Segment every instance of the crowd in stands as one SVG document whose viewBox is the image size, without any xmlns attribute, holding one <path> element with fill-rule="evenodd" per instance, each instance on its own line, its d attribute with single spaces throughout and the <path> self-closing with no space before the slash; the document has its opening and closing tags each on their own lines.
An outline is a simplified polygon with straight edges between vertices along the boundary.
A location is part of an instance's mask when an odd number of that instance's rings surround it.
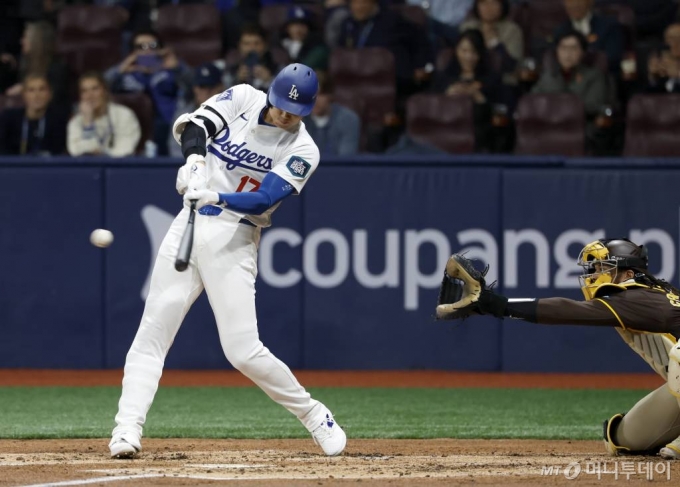
<svg viewBox="0 0 680 487">
<path fill-rule="evenodd" d="M 680 155 L 680 142 L 673 144 L 668 137 L 680 128 L 680 14 L 678 0 L 5 0 L 0 7 L 0 155 L 35 155 L 182 156 L 170 133 L 174 120 L 230 86 L 245 82 L 265 92 L 278 72 L 290 62 L 300 62 L 316 69 L 321 83 L 317 104 L 304 123 L 324 155 L 351 155 L 359 153 L 467 153 L 665 156 Z"/>
</svg>

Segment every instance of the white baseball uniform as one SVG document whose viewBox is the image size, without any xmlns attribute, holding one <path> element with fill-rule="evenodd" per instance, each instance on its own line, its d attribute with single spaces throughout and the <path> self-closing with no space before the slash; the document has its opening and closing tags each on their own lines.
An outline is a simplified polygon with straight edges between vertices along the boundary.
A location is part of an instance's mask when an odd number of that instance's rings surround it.
<svg viewBox="0 0 680 487">
<path fill-rule="evenodd" d="M 130 443 L 138 444 L 146 417 L 158 387 L 166 355 L 187 312 L 204 288 L 215 315 L 222 348 L 230 363 L 265 391 L 267 395 L 293 413 L 311 433 L 329 413 L 324 405 L 313 399 L 298 382 L 287 366 L 274 356 L 259 340 L 255 303 L 255 284 L 257 272 L 257 252 L 261 228 L 270 225 L 275 206 L 261 215 L 244 217 L 227 209 L 209 206 L 201 209 L 196 217 L 193 249 L 188 270 L 178 273 L 173 265 L 189 213 L 185 206 L 174 220 L 159 250 L 140 327 L 126 358 L 122 392 L 113 436 L 125 436 Z M 199 115 L 209 118 L 218 130 L 215 138 L 208 140 L 206 162 L 207 189 L 223 193 L 255 191 L 265 175 L 272 171 L 291 184 L 296 192 L 300 192 L 319 163 L 319 151 L 301 122 L 298 131 L 291 132 L 263 123 L 261 116 L 266 105 L 266 95 L 247 85 L 238 85 L 210 99 L 191 115 L 192 122 L 205 126 Z M 175 123 L 180 134 L 184 127 Z"/>
</svg>

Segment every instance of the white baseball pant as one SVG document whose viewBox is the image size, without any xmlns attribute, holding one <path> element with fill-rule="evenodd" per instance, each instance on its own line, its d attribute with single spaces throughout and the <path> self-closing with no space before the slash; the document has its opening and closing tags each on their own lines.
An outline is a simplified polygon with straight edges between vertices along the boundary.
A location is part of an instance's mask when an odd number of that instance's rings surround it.
<svg viewBox="0 0 680 487">
<path fill-rule="evenodd" d="M 215 216 L 196 215 L 193 246 L 189 268 L 183 272 L 175 271 L 174 264 L 177 251 L 190 211 L 185 207 L 174 220 L 160 247 L 151 278 L 150 288 L 140 326 L 126 358 L 122 391 L 113 436 L 126 432 L 133 433 L 141 437 L 147 414 L 157 390 L 166 356 L 186 314 L 205 287 L 216 320 L 221 344 L 226 357 L 232 365 L 259 386 L 268 396 L 292 412 L 310 432 L 322 422 L 327 410 L 301 386 L 288 367 L 274 356 L 260 341 L 257 326 L 255 302 L 255 283 L 257 272 L 257 252 L 261 229 L 238 222 L 238 218 L 225 212 Z"/>
</svg>

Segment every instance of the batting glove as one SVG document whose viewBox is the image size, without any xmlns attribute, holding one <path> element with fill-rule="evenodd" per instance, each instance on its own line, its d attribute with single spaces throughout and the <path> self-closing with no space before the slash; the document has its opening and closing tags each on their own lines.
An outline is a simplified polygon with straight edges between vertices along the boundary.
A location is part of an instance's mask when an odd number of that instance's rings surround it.
<svg viewBox="0 0 680 487">
<path fill-rule="evenodd" d="M 207 185 L 206 167 L 204 157 L 196 154 L 191 154 L 187 160 L 187 164 L 190 172 L 188 183 L 188 190 L 198 190 L 205 189 Z"/>
<path fill-rule="evenodd" d="M 207 205 L 215 205 L 220 202 L 219 193 L 205 189 L 197 190 L 190 190 L 184 195 L 184 204 L 189 205 L 191 200 L 197 200 L 196 209 L 199 209 Z"/>
<path fill-rule="evenodd" d="M 189 181 L 189 177 L 191 173 L 190 169 L 190 165 L 187 163 L 179 168 L 176 180 L 176 189 L 179 194 L 182 195 L 185 193 L 188 188 Z"/>
</svg>

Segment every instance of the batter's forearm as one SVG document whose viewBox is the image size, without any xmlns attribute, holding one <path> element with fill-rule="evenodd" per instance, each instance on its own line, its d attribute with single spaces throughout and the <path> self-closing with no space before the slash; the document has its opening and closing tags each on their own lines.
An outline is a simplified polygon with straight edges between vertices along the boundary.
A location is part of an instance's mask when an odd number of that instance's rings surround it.
<svg viewBox="0 0 680 487">
<path fill-rule="evenodd" d="M 234 211 L 245 214 L 253 215 L 257 215 L 261 214 L 271 207 L 272 205 L 269 195 L 263 192 L 257 191 L 258 192 L 234 193 L 219 193 L 219 203 Z"/>
<path fill-rule="evenodd" d="M 229 208 L 234 211 L 245 214 L 256 215 L 261 214 L 294 192 L 290 183 L 273 172 L 269 172 L 264 178 L 258 190 L 254 192 L 224 193 L 219 193 L 219 203 Z"/>
<path fill-rule="evenodd" d="M 204 157 L 207 153 L 206 148 L 207 137 L 206 130 L 193 122 L 188 122 L 185 127 L 181 135 L 181 142 L 182 152 L 186 160 L 191 154 L 196 154 Z"/>
</svg>

